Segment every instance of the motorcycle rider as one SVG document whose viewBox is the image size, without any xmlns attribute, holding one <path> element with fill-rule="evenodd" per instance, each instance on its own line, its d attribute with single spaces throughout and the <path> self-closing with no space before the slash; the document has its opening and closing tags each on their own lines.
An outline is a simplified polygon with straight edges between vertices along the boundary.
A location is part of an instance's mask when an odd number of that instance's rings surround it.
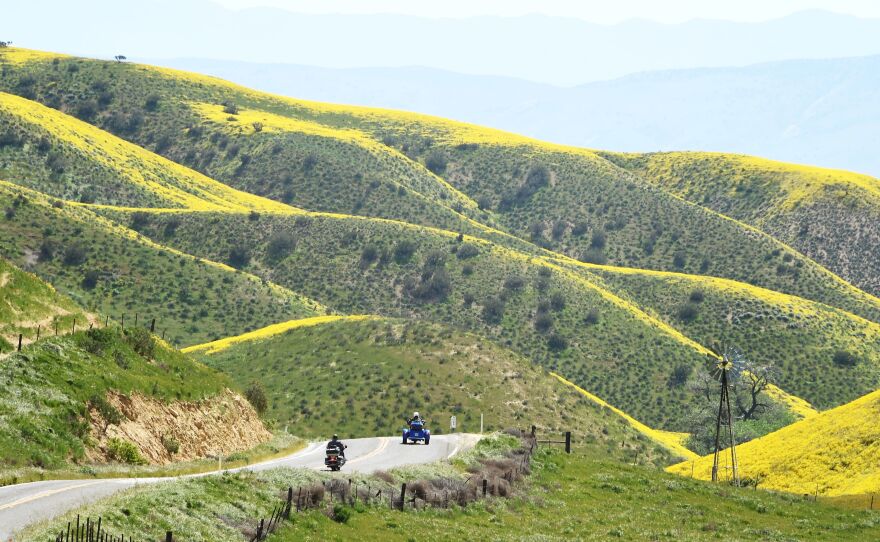
<svg viewBox="0 0 880 542">
<path fill-rule="evenodd" d="M 418 411 L 417 411 L 415 412 L 414 412 L 412 417 L 407 419 L 407 425 L 411 427 L 413 422 L 416 421 L 423 423 L 424 423 L 424 421 L 421 417 Z"/>
<path fill-rule="evenodd" d="M 345 458 L 344 450 L 348 447 L 344 443 L 338 440 L 338 435 L 334 434 L 331 439 L 327 444 L 326 449 L 328 452 L 333 450 L 337 451 L 340 457 Z"/>
</svg>

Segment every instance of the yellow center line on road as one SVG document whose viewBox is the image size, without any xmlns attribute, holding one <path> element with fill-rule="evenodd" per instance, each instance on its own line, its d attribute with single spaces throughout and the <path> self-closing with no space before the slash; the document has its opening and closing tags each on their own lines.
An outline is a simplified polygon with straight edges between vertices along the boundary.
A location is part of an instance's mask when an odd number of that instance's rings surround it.
<svg viewBox="0 0 880 542">
<path fill-rule="evenodd" d="M 6 510 L 44 498 L 67 491 L 81 488 L 106 482 L 106 480 L 98 480 L 64 487 L 52 490 L 49 490 L 29 496 L 20 499 L 6 504 L 0 505 L 0 511 Z"/>
<path fill-rule="evenodd" d="M 391 439 L 390 437 L 381 438 L 380 445 L 374 450 L 367 454 L 347 461 L 347 464 L 355 463 L 355 462 L 370 458 L 382 452 L 386 448 Z"/>
</svg>

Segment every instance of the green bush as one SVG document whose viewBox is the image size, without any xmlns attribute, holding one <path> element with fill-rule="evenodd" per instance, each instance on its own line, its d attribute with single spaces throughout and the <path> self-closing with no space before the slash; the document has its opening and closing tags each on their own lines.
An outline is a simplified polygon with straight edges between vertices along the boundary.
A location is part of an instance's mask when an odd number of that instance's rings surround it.
<svg viewBox="0 0 880 542">
<path fill-rule="evenodd" d="M 134 443 L 114 437 L 108 440 L 107 445 L 107 454 L 112 460 L 131 465 L 143 465 L 147 463 Z"/>
<path fill-rule="evenodd" d="M 268 408 L 268 401 L 265 390 L 261 382 L 257 381 L 253 381 L 245 392 L 245 396 L 259 414 L 263 415 Z"/>
</svg>

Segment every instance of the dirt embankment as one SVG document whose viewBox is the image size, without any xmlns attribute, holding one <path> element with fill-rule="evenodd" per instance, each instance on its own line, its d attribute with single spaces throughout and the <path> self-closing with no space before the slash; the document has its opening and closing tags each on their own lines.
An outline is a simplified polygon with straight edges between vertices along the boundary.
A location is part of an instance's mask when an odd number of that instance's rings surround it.
<svg viewBox="0 0 880 542">
<path fill-rule="evenodd" d="M 91 410 L 91 435 L 97 445 L 88 450 L 86 459 L 99 463 L 110 461 L 107 446 L 109 439 L 116 438 L 133 443 L 139 450 L 144 459 L 151 464 L 165 464 L 175 461 L 185 461 L 220 454 L 225 456 L 254 447 L 272 438 L 253 407 L 246 399 L 230 390 L 226 390 L 218 396 L 197 402 L 178 401 L 166 403 L 154 398 L 135 393 L 129 397 L 113 392 L 108 392 L 107 401 L 122 414 L 122 421 L 117 425 L 107 425 L 101 414 L 96 410 Z"/>
</svg>

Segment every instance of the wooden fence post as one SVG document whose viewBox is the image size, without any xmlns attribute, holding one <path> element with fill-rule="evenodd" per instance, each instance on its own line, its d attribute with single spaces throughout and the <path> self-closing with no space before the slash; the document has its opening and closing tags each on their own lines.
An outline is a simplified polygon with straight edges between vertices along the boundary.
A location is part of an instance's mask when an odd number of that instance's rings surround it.
<svg viewBox="0 0 880 542">
<path fill-rule="evenodd" d="M 488 484 L 488 480 L 484 478 L 482 481 L 482 495 L 484 499 L 487 495 Z"/>
<path fill-rule="evenodd" d="M 166 531 L 166 535 L 165 540 L 167 542 L 173 542 L 173 532 L 171 531 Z"/>
<path fill-rule="evenodd" d="M 109 315 L 106 315 L 105 320 L 105 329 L 109 324 Z"/>
<path fill-rule="evenodd" d="M 874 498 L 874 494 L 872 494 L 871 497 L 870 505 L 869 509 L 872 510 L 873 510 Z"/>
<path fill-rule="evenodd" d="M 55 323 L 55 336 L 59 335 L 58 334 L 59 322 L 56 318 Z"/>
<path fill-rule="evenodd" d="M 23 334 L 20 333 L 18 339 L 18 346 L 17 350 L 20 352 L 22 348 L 22 344 Z"/>
<path fill-rule="evenodd" d="M 256 540 L 259 541 L 263 539 L 263 535 L 264 525 L 265 520 L 261 518 L 260 523 L 257 532 L 256 536 Z"/>
<path fill-rule="evenodd" d="M 293 490 L 291 485 L 288 489 L 288 492 L 286 506 L 284 514 L 286 519 L 290 518 L 292 504 L 293 494 Z"/>
<path fill-rule="evenodd" d="M 404 511 L 405 499 L 405 495 L 407 484 L 403 483 L 401 487 L 401 491 L 400 498 L 401 502 L 400 509 Z"/>
<path fill-rule="evenodd" d="M 154 317 L 151 321 L 150 330 L 151 334 L 155 332 L 155 326 L 156 320 Z"/>
<path fill-rule="evenodd" d="M 125 314 L 123 313 L 121 317 L 121 330 L 124 331 L 125 321 Z"/>
<path fill-rule="evenodd" d="M 135 313 L 134 327 L 137 327 L 138 321 L 138 313 Z"/>
<path fill-rule="evenodd" d="M 36 340 L 38 340 L 40 339 L 41 331 L 41 326 L 38 325 L 36 337 Z"/>
<path fill-rule="evenodd" d="M 565 434 L 565 452 L 569 454 L 571 453 L 571 433 L 572 432 L 568 431 Z"/>
</svg>

